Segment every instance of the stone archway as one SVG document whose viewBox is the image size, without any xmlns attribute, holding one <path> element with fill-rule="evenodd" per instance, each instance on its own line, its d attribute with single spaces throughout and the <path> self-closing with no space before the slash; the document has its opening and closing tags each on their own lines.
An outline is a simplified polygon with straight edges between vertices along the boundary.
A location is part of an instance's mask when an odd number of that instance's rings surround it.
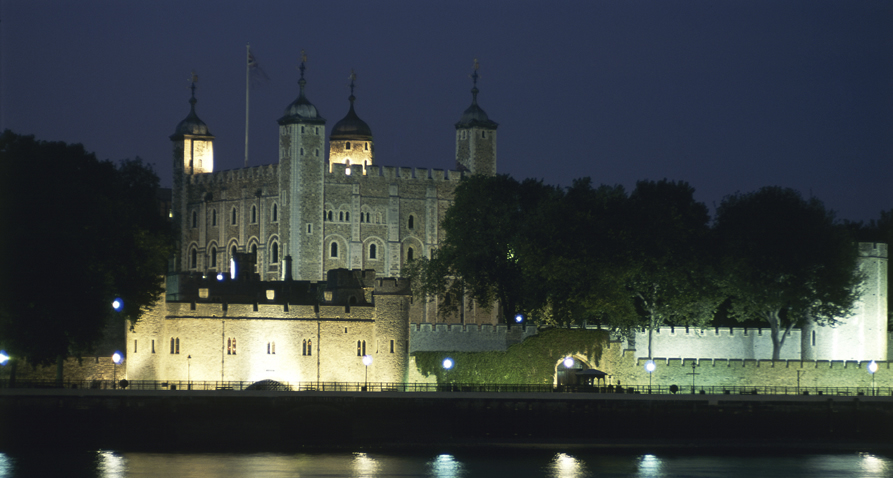
<svg viewBox="0 0 893 478">
<path fill-rule="evenodd" d="M 577 379 L 577 372 L 588 370 L 593 368 L 585 356 L 580 354 L 571 354 L 561 358 L 556 362 L 553 377 L 553 386 L 573 386 L 578 384 Z M 567 358 L 573 359 L 573 363 L 569 368 L 564 364 Z"/>
</svg>

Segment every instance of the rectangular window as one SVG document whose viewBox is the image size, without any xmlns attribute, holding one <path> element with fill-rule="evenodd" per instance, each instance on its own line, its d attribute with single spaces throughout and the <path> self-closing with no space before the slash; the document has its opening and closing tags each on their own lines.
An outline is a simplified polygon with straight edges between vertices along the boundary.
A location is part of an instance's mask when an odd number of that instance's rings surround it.
<svg viewBox="0 0 893 478">
<path fill-rule="evenodd" d="M 154 339 L 152 340 L 151 341 L 151 353 L 154 354 L 155 352 L 155 343 Z"/>
<path fill-rule="evenodd" d="M 395 351 L 395 340 L 391 339 L 393 340 L 390 340 L 390 353 L 394 353 Z"/>
<path fill-rule="evenodd" d="M 135 338 L 134 343 L 134 353 L 137 353 L 138 350 L 137 345 L 137 341 Z"/>
</svg>

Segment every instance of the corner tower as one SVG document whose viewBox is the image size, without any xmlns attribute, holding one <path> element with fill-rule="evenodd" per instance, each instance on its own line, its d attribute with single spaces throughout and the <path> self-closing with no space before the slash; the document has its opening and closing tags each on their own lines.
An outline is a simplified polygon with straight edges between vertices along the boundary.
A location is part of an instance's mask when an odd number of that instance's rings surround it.
<svg viewBox="0 0 893 478">
<path fill-rule="evenodd" d="M 213 146 L 214 136 L 210 133 L 206 124 L 198 118 L 195 109 L 196 102 L 195 91 L 198 78 L 194 72 L 191 78 L 190 114 L 178 124 L 174 133 L 169 137 L 173 144 L 173 170 L 172 215 L 173 233 L 176 241 L 175 250 L 177 255 L 175 259 L 176 269 L 181 270 L 187 269 L 187 264 L 178 262 L 181 257 L 185 260 L 186 254 L 181 248 L 181 231 L 185 230 L 188 178 L 193 175 L 213 172 Z"/>
<path fill-rule="evenodd" d="M 496 130 L 499 124 L 490 120 L 485 112 L 477 103 L 478 90 L 476 84 L 479 77 L 477 71 L 480 67 L 476 58 L 474 63 L 472 96 L 472 104 L 465 111 L 456 126 L 456 156 L 457 168 L 461 171 L 468 171 L 473 174 L 496 175 Z"/>
<path fill-rule="evenodd" d="M 298 280 L 323 280 L 323 233 L 322 216 L 324 209 L 324 180 L 325 168 L 324 153 L 325 121 L 316 108 L 305 96 L 306 81 L 304 75 L 307 60 L 302 50 L 301 75 L 299 81 L 299 97 L 286 108 L 284 116 L 278 120 L 280 139 L 279 155 L 280 167 L 280 194 L 281 208 L 280 241 L 284 249 L 282 255 L 291 255 L 291 277 Z M 284 269 L 280 277 L 286 277 Z M 282 261 L 283 267 L 290 262 Z"/>
<path fill-rule="evenodd" d="M 348 167 L 362 165 L 362 169 L 356 170 L 366 175 L 366 167 L 373 165 L 374 155 L 374 145 L 371 130 L 367 123 L 358 117 L 354 109 L 354 91 L 356 75 L 352 70 L 350 77 L 351 81 L 350 85 L 351 93 L 349 97 L 350 107 L 347 115 L 334 126 L 330 138 L 329 169 L 331 173 L 333 164 L 344 164 Z"/>
</svg>

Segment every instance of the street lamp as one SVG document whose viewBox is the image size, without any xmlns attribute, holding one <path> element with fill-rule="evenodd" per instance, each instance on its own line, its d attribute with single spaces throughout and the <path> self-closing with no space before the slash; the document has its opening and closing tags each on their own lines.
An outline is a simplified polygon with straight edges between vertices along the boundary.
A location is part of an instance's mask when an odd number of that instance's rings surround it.
<svg viewBox="0 0 893 478">
<path fill-rule="evenodd" d="M 123 308 L 123 300 L 120 298 L 115 298 L 112 303 L 112 307 L 116 312 L 120 312 Z"/>
<path fill-rule="evenodd" d="M 523 322 L 524 318 L 524 316 L 523 315 L 519 313 L 520 314 L 516 314 L 514 318 L 515 320 L 515 322 L 519 324 Z"/>
<path fill-rule="evenodd" d="M 373 363 L 373 357 L 370 355 L 363 355 L 362 361 L 365 366 L 365 374 L 363 391 L 368 391 L 368 367 Z"/>
<path fill-rule="evenodd" d="M 114 364 L 113 369 L 113 388 L 115 389 L 117 388 L 116 371 L 117 365 L 123 361 L 123 356 L 117 351 L 112 355 L 112 360 Z"/>
<path fill-rule="evenodd" d="M 187 389 L 191 391 L 191 354 L 187 356 Z"/>
<path fill-rule="evenodd" d="M 649 376 L 649 394 L 651 393 L 652 389 L 652 374 L 655 369 L 656 369 L 656 365 L 654 361 L 650 360 L 645 363 L 644 367 L 647 372 L 648 372 Z"/>
<path fill-rule="evenodd" d="M 0 350 L 0 366 L 5 366 L 8 362 L 10 358 L 5 350 Z"/>
<path fill-rule="evenodd" d="M 871 375 L 871 383 L 872 395 L 876 394 L 875 387 L 875 374 L 878 369 L 878 365 L 873 359 L 867 366 L 868 371 Z"/>
</svg>

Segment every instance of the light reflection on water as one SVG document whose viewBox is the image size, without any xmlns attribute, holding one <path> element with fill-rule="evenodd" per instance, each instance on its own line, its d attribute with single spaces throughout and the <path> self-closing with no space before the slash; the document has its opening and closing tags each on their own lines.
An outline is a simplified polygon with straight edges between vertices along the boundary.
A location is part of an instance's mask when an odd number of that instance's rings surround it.
<svg viewBox="0 0 893 478">
<path fill-rule="evenodd" d="M 556 478 L 619 477 L 665 478 L 682 477 L 711 477 L 734 478 L 758 476 L 762 478 L 829 476 L 848 478 L 875 478 L 893 476 L 893 462 L 889 457 L 868 453 L 793 455 L 719 454 L 642 454 L 614 453 L 483 450 L 453 454 L 393 453 L 306 453 L 294 454 L 272 453 L 136 453 L 101 450 L 81 453 L 0 453 L 0 478 L 26 476 L 54 476 L 103 478 L 176 476 L 190 478 L 245 477 L 350 477 L 355 478 L 411 477 L 459 478 L 470 477 L 545 477 Z"/>
</svg>

